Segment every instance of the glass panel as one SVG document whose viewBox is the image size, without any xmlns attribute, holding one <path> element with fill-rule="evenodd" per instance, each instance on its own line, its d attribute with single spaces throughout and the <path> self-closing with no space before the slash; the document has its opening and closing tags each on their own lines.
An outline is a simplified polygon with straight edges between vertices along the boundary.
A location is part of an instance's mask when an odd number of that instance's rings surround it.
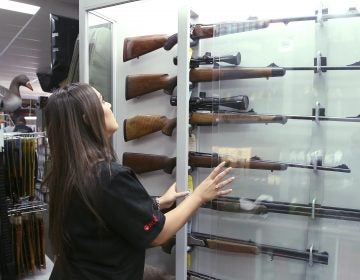
<svg viewBox="0 0 360 280">
<path fill-rule="evenodd" d="M 112 36 L 111 38 L 112 23 L 94 13 L 90 12 L 88 17 L 89 25 L 88 35 L 89 41 L 89 83 L 100 92 L 102 93 L 105 100 L 112 103 Z"/>
<path fill-rule="evenodd" d="M 358 67 L 314 72 L 314 60 L 321 61 L 326 56 L 328 66 L 345 66 L 359 61 L 359 51 L 356 47 L 360 22 L 357 14 L 347 18 L 347 10 L 353 5 L 348 1 L 342 5 L 323 1 L 251 1 L 244 4 L 237 1 L 225 0 L 219 5 L 207 5 L 202 1 L 193 0 L 192 4 L 195 13 L 200 16 L 193 23 L 213 24 L 214 37 L 201 39 L 193 50 L 194 56 L 202 56 L 209 51 L 213 58 L 241 53 L 241 61 L 239 66 L 222 63 L 217 67 L 202 65 L 197 69 L 212 69 L 212 79 L 199 83 L 193 93 L 194 97 L 201 91 L 214 98 L 212 111 L 214 126 L 199 127 L 197 134 L 200 151 L 217 153 L 236 166 L 233 171 L 236 179 L 231 185 L 233 192 L 225 199 L 214 201 L 198 211 L 193 224 L 193 232 L 205 233 L 208 239 L 231 238 L 233 243 L 245 242 L 257 250 L 250 252 L 235 251 L 237 245 L 233 244 L 225 249 L 212 249 L 195 246 L 191 252 L 192 270 L 220 279 L 356 279 L 359 268 L 351 260 L 359 253 L 360 239 L 354 235 L 358 228 L 359 210 L 356 166 L 359 162 L 355 145 L 359 132 L 359 122 L 352 122 L 343 117 L 358 115 L 357 101 L 359 92 L 358 73 Z M 249 109 L 237 112 L 227 112 L 226 120 L 216 105 L 225 103 L 217 98 L 232 98 L 239 95 L 247 96 L 249 100 Z M 324 107 L 326 116 L 338 119 L 324 119 L 317 123 L 311 115 L 318 109 L 320 115 Z M 197 175 L 202 179 L 208 174 L 206 169 L 198 168 Z M 237 164 L 244 159 L 253 164 L 244 167 Z M 271 163 L 282 170 L 265 170 Z M 251 117 L 258 117 L 251 123 L 241 123 Z M 257 170 L 255 164 L 265 164 Z M 256 29 L 251 28 L 255 24 L 260 24 Z M 348 169 L 342 163 L 351 168 L 351 174 Z M 315 214 L 312 218 L 312 204 Z M 272 120 L 266 120 L 271 114 Z"/>
</svg>

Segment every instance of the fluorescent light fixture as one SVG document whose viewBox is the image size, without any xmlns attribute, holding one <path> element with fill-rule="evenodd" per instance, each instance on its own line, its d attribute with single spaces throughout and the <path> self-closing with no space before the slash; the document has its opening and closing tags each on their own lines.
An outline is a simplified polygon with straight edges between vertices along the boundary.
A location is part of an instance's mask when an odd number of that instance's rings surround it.
<svg viewBox="0 0 360 280">
<path fill-rule="evenodd" d="M 27 120 L 35 120 L 38 118 L 35 116 L 25 116 L 24 119 Z"/>
<path fill-rule="evenodd" d="M 0 9 L 10 10 L 12 11 L 24 13 L 28 14 L 32 14 L 32 15 L 36 14 L 40 7 L 33 5 L 21 3 L 16 1 L 4 0 L 0 0 Z"/>
</svg>

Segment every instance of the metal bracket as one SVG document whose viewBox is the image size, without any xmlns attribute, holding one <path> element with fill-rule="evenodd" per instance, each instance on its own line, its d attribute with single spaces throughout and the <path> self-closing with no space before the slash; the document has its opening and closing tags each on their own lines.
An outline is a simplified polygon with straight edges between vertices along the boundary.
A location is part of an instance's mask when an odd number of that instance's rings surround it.
<svg viewBox="0 0 360 280">
<path fill-rule="evenodd" d="M 327 58 L 326 56 L 322 56 L 320 51 L 318 51 L 318 53 L 316 57 L 314 57 L 314 66 L 316 66 L 316 69 L 314 69 L 314 73 L 328 72 L 327 71 L 327 69 L 321 67 L 326 66 L 327 66 Z"/>
<path fill-rule="evenodd" d="M 316 57 L 314 59 L 314 65 L 316 68 L 315 70 L 314 68 L 314 73 L 318 73 L 321 74 L 321 72 L 326 72 L 327 70 L 321 67 L 323 66 L 327 66 L 327 57 L 322 55 L 320 51 L 318 51 Z"/>
<path fill-rule="evenodd" d="M 322 15 L 327 14 L 328 14 L 328 8 L 322 8 L 320 9 L 315 11 L 315 15 L 317 16 L 316 22 L 320 24 L 322 27 L 324 22 L 324 21 L 328 20 Z"/>
<path fill-rule="evenodd" d="M 315 117 L 315 121 L 318 126 L 320 123 L 320 118 L 319 120 L 320 114 L 324 115 L 324 112 L 320 112 L 321 110 L 320 103 L 321 102 L 317 101 L 315 103 L 315 109 L 314 107 L 313 112 Z"/>
<path fill-rule="evenodd" d="M 317 218 L 315 216 L 315 212 L 316 198 L 314 198 L 311 205 L 311 219 L 315 220 L 313 219 Z"/>
<path fill-rule="evenodd" d="M 313 244 L 311 244 L 309 251 L 309 265 L 312 266 L 313 266 Z"/>
<path fill-rule="evenodd" d="M 317 22 L 321 25 L 319 26 L 323 26 L 324 19 L 323 18 L 323 9 L 320 9 L 316 15 L 317 17 L 316 22 Z"/>
<path fill-rule="evenodd" d="M 316 172 L 318 170 L 318 166 L 322 166 L 322 164 L 323 156 L 316 151 L 312 157 L 312 158 L 311 162 L 313 166 L 313 170 Z"/>
</svg>

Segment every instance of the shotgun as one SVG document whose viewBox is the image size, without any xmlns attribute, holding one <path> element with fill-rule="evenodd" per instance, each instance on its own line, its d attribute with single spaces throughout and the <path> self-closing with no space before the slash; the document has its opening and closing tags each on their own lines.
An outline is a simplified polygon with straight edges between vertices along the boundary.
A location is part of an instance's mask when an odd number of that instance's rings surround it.
<svg viewBox="0 0 360 280">
<path fill-rule="evenodd" d="M 251 124 L 260 123 L 264 124 L 273 123 L 285 124 L 289 119 L 298 120 L 309 120 L 314 121 L 318 119 L 320 121 L 354 122 L 360 122 L 360 116 L 352 117 L 339 117 L 313 116 L 289 115 L 258 114 L 251 110 L 245 113 L 239 112 L 195 112 L 190 113 L 189 123 L 194 126 L 215 126 L 220 123 L 229 124 L 233 123 L 238 124 Z M 176 118 L 172 118 L 170 119 L 165 116 L 159 115 L 138 115 L 124 120 L 124 140 L 128 141 L 140 138 L 146 135 L 160 131 L 165 135 L 171 136 L 176 126 Z"/>
<path fill-rule="evenodd" d="M 188 246 L 192 246 L 203 247 L 215 250 L 237 253 L 242 253 L 255 255 L 264 254 L 269 255 L 272 257 L 280 257 L 298 260 L 328 265 L 328 252 L 319 252 L 316 250 L 310 250 L 308 249 L 304 251 L 282 247 L 260 244 L 250 241 L 222 237 L 203 233 L 192 232 L 188 234 L 187 243 Z M 173 246 L 175 245 L 176 240 L 174 236 L 164 244 L 162 246 L 163 251 L 170 254 Z"/>
<path fill-rule="evenodd" d="M 123 62 L 133 59 L 163 47 L 167 50 L 170 50 L 177 42 L 177 34 L 172 35 L 170 36 L 166 34 L 154 34 L 156 35 L 151 35 L 128 37 L 124 39 L 123 48 Z M 193 40 L 192 46 L 196 46 L 198 39 L 210 38 L 214 36 L 213 28 L 219 28 L 218 32 L 224 32 L 226 28 L 227 34 L 233 33 L 237 33 L 265 28 L 269 25 L 265 22 L 261 21 L 251 20 L 251 21 L 215 24 L 209 25 L 199 24 L 191 25 L 191 37 Z M 219 33 L 217 36 L 224 35 Z"/>
<path fill-rule="evenodd" d="M 282 171 L 287 170 L 288 167 L 301 168 L 317 170 L 349 173 L 352 171 L 344 164 L 334 167 L 320 166 L 315 166 L 311 164 L 307 165 L 301 164 L 287 163 L 276 161 L 263 160 L 256 156 L 247 159 L 243 158 L 238 158 L 227 155 L 222 155 L 215 153 L 189 152 L 188 159 L 189 166 L 193 168 L 197 167 L 208 168 L 213 168 L 225 160 L 227 168 L 228 167 L 250 169 L 257 169 L 275 171 L 273 170 Z M 176 158 L 159 155 L 138 153 L 125 152 L 122 159 L 123 165 L 130 167 L 138 174 L 152 171 L 161 170 L 169 174 L 171 174 L 176 165 Z"/>
<path fill-rule="evenodd" d="M 263 20 L 259 20 L 256 18 L 250 18 L 249 20 L 240 22 L 226 22 L 211 24 L 194 24 L 190 26 L 190 37 L 192 40 L 191 46 L 196 45 L 200 39 L 212 38 L 231 34 L 245 32 L 267 28 L 270 24 L 277 23 L 283 23 L 286 25 L 291 22 L 310 21 L 325 21 L 331 19 L 355 17 L 359 17 L 360 15 L 355 8 L 350 8 L 348 12 L 343 14 L 328 14 L 328 9 L 323 9 L 319 12 L 315 10 L 315 15 L 299 17 L 280 18 Z M 173 46 L 177 44 L 178 38 L 176 34 L 170 36 L 166 34 L 157 34 L 155 35 L 151 35 L 128 37 L 124 39 L 123 50 L 123 61 L 125 62 L 163 47 L 166 50 L 170 50 Z"/>
<path fill-rule="evenodd" d="M 278 67 L 250 67 L 228 66 L 229 67 L 214 68 L 208 67 L 191 69 L 189 73 L 190 77 L 189 78 L 192 83 L 203 82 L 207 82 L 223 80 L 249 79 L 252 78 L 264 78 L 284 76 L 286 71 L 285 69 Z M 125 94 L 126 101 L 155 91 L 162 90 L 170 96 L 177 85 L 177 76 L 170 77 L 168 74 L 138 74 L 136 75 L 129 75 L 126 77 Z"/>
<path fill-rule="evenodd" d="M 247 199 L 235 197 L 220 197 L 202 205 L 203 208 L 207 208 L 220 211 L 240 213 L 259 214 L 274 213 L 304 216 L 318 218 L 323 218 L 344 220 L 360 222 L 360 209 L 341 208 L 325 206 L 318 204 L 305 204 L 270 201 L 258 201 L 254 199 Z"/>
</svg>

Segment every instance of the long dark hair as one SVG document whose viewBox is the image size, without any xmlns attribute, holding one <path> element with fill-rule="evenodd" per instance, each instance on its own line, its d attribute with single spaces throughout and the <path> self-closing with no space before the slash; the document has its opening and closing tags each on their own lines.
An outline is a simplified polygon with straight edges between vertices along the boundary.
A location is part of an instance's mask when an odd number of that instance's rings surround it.
<svg viewBox="0 0 360 280">
<path fill-rule="evenodd" d="M 56 90 L 48 99 L 45 109 L 45 124 L 50 150 L 51 168 L 45 180 L 45 184 L 49 187 L 50 192 L 49 213 L 49 232 L 53 251 L 55 255 L 60 255 L 64 254 L 64 243 L 67 237 L 63 227 L 65 221 L 67 206 L 71 196 L 76 192 L 99 221 L 103 222 L 96 209 L 96 176 L 94 166 L 101 161 L 111 162 L 116 159 L 115 153 L 105 132 L 105 123 L 104 112 L 99 98 L 94 90 L 90 85 L 84 84 L 72 84 L 63 88 Z"/>
</svg>

